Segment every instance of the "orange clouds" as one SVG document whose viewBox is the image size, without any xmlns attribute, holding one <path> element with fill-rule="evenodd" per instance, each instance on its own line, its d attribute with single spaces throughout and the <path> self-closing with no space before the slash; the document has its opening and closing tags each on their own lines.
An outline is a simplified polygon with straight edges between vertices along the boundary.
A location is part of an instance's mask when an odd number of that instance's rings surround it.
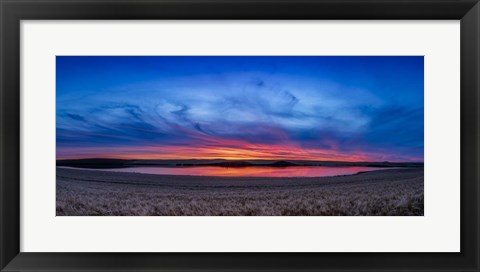
<svg viewBox="0 0 480 272">
<path fill-rule="evenodd" d="M 220 141 L 212 141 L 206 144 L 194 146 L 152 146 L 104 148 L 70 148 L 68 153 L 71 154 L 57 159 L 94 157 L 101 158 L 138 159 L 212 159 L 245 160 L 261 159 L 268 160 L 303 160 L 326 161 L 348 161 L 352 162 L 361 161 L 384 161 L 390 154 L 355 152 L 343 152 L 335 150 L 317 149 L 304 149 L 300 147 L 289 145 L 259 144 L 254 144 L 237 141 L 224 140 Z M 411 161 L 413 158 L 404 158 L 405 161 Z"/>
</svg>

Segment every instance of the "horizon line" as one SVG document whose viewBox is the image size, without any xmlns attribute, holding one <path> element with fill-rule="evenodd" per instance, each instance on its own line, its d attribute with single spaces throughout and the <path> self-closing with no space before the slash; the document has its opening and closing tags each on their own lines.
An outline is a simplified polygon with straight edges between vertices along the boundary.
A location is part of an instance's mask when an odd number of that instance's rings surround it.
<svg viewBox="0 0 480 272">
<path fill-rule="evenodd" d="M 376 160 L 370 161 L 356 161 L 322 160 L 295 159 L 234 159 L 227 159 L 219 158 L 207 159 L 203 158 L 177 159 L 173 158 L 169 159 L 144 159 L 140 158 L 134 159 L 99 157 L 87 157 L 83 158 L 56 158 L 56 161 L 77 160 L 111 160 L 134 161 L 138 160 L 149 161 L 171 161 L 175 160 L 176 161 L 201 160 L 206 161 L 211 160 L 238 161 L 297 161 L 320 162 L 326 162 L 349 163 L 406 163 L 424 163 L 424 161 L 375 161 Z"/>
</svg>

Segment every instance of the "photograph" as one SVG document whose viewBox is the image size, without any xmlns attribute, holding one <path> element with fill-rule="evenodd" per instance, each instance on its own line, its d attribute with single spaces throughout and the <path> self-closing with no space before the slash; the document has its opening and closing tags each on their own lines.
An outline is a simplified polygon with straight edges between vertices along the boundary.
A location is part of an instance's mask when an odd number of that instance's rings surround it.
<svg viewBox="0 0 480 272">
<path fill-rule="evenodd" d="M 424 216 L 424 56 L 148 56 L 70 56 L 56 55 L 56 216 Z"/>
</svg>

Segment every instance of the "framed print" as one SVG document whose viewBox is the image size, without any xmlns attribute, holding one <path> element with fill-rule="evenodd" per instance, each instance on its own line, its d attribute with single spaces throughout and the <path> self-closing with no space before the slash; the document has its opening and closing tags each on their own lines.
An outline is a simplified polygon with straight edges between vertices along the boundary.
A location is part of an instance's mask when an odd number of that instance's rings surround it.
<svg viewBox="0 0 480 272">
<path fill-rule="evenodd" d="M 1 92 L 1 271 L 102 271 L 107 270 L 148 271 L 205 270 L 248 271 L 277 270 L 360 271 L 382 270 L 409 271 L 480 271 L 478 235 L 478 140 L 479 6 L 477 1 L 305 1 L 134 1 L 2 1 L 1 42 L 2 77 Z"/>
</svg>

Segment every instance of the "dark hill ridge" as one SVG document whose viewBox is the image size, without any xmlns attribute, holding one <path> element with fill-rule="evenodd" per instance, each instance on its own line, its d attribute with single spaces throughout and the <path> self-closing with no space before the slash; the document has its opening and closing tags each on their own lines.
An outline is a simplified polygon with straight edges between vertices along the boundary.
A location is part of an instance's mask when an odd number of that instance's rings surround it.
<svg viewBox="0 0 480 272">
<path fill-rule="evenodd" d="M 77 159 L 61 160 L 57 160 L 56 163 L 57 166 L 63 166 L 83 168 L 122 168 L 127 167 L 132 164 L 133 160 L 116 159 L 98 158 L 90 158 L 86 159 Z"/>
<path fill-rule="evenodd" d="M 230 167 L 284 167 L 307 166 L 328 166 L 332 167 L 353 166 L 378 167 L 424 167 L 424 162 L 346 162 L 324 161 L 282 160 L 225 160 L 221 159 L 203 160 L 197 160 L 193 159 L 189 160 L 132 160 L 101 158 L 88 158 L 86 159 L 79 159 L 57 160 L 56 162 L 57 166 L 63 166 L 81 168 L 94 168 L 98 169 L 107 168 L 119 168 L 145 166 L 184 167 L 207 166 Z"/>
<path fill-rule="evenodd" d="M 245 161 L 225 161 L 223 162 L 213 163 L 201 164 L 204 165 L 214 166 L 229 167 L 240 167 L 255 166 L 255 165 L 249 162 Z"/>
<path fill-rule="evenodd" d="M 298 166 L 300 165 L 291 162 L 283 161 L 279 161 L 272 163 L 267 166 L 276 167 L 285 167 L 294 166 Z"/>
</svg>

